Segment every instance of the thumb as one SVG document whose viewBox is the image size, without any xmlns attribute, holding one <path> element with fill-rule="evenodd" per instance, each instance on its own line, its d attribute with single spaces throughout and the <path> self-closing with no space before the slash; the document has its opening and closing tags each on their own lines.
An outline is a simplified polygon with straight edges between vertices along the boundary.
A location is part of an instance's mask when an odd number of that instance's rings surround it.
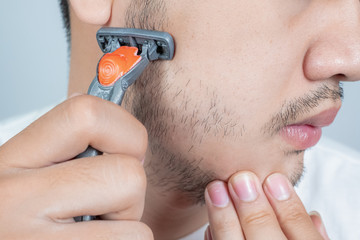
<svg viewBox="0 0 360 240">
<path fill-rule="evenodd" d="M 315 211 L 313 211 L 309 213 L 311 219 L 315 227 L 320 234 L 323 238 L 325 240 L 330 240 L 330 239 L 327 233 L 324 225 L 322 221 L 321 217 L 319 213 Z"/>
<path fill-rule="evenodd" d="M 210 225 L 209 225 L 206 230 L 205 233 L 204 240 L 213 240 L 211 233 Z"/>
</svg>

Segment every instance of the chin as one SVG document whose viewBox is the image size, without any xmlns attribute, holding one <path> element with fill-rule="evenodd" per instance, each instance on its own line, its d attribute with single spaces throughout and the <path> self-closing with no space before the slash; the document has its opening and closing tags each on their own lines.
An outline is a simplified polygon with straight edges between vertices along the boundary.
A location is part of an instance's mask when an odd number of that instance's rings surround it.
<svg viewBox="0 0 360 240">
<path fill-rule="evenodd" d="M 205 163 L 204 168 L 210 169 L 210 172 L 214 173 L 215 178 L 220 180 L 227 181 L 235 173 L 241 171 L 250 171 L 256 174 L 262 182 L 271 174 L 277 172 L 281 173 L 288 177 L 291 183 L 295 185 L 300 181 L 304 170 L 304 156 L 305 150 L 298 150 L 287 148 L 285 149 L 278 146 L 267 149 L 251 149 L 253 152 L 238 151 L 240 150 L 234 151 L 228 151 L 220 153 L 212 153 L 213 159 Z M 221 160 L 218 156 L 222 156 L 226 160 Z"/>
</svg>

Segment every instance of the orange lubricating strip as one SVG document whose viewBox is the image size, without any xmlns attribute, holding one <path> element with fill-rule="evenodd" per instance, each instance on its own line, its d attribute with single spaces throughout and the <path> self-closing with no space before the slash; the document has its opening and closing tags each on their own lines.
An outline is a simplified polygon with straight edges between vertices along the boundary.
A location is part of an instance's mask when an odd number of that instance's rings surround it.
<svg viewBox="0 0 360 240">
<path fill-rule="evenodd" d="M 105 54 L 100 61 L 98 67 L 98 76 L 100 84 L 104 86 L 110 86 L 114 84 L 117 80 L 123 76 L 129 71 L 141 60 L 141 56 L 137 56 L 138 48 L 132 47 L 123 46 L 114 51 L 115 52 Z"/>
</svg>

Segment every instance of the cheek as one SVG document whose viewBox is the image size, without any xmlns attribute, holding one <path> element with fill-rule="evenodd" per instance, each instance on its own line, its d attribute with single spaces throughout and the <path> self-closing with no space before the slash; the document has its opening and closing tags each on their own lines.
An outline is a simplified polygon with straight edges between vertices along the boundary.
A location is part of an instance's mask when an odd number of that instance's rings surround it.
<svg viewBox="0 0 360 240">
<path fill-rule="evenodd" d="M 286 93 L 284 82 L 276 77 L 280 75 L 276 72 L 271 72 L 266 63 L 262 63 L 252 64 L 252 58 L 256 55 L 261 55 L 261 52 L 246 53 L 244 49 L 243 55 L 236 55 L 229 50 L 226 50 L 230 53 L 225 54 L 218 49 L 211 51 L 199 50 L 195 46 L 193 51 L 189 50 L 179 53 L 172 63 L 173 67 L 171 71 L 176 73 L 169 81 L 173 91 L 169 93 L 169 100 L 174 104 L 182 104 L 177 107 L 184 109 L 183 100 L 189 100 L 193 103 L 189 106 L 195 107 L 200 111 L 202 116 L 206 115 L 212 108 L 217 107 L 220 113 L 224 113 L 224 118 L 230 118 L 239 122 L 254 133 L 259 125 L 262 125 L 265 120 L 269 119 L 270 115 L 277 111 L 282 97 L 282 92 Z M 245 57 L 251 54 L 255 54 L 251 57 Z"/>
<path fill-rule="evenodd" d="M 285 18 L 274 5 L 287 3 L 262 3 L 269 11 L 260 15 L 258 13 L 259 7 L 256 2 L 233 1 L 220 7 L 211 7 L 218 6 L 218 2 L 210 0 L 206 6 L 196 6 L 201 3 L 186 1 L 179 3 L 173 2 L 175 9 L 183 9 L 178 12 L 174 10 L 169 13 L 178 21 L 170 21 L 170 30 L 176 39 L 177 51 L 173 63 L 178 65 L 179 73 L 174 84 L 184 81 L 183 86 L 191 79 L 191 84 L 186 86 L 193 99 L 199 102 L 217 100 L 224 106 L 234 112 L 236 118 L 241 118 L 242 122 L 253 130 L 273 113 L 278 111 L 280 103 L 288 97 L 290 92 L 295 96 L 296 92 L 291 92 L 295 85 L 289 80 L 301 71 L 301 58 L 289 57 L 290 52 L 294 56 L 294 49 L 299 49 L 298 42 L 290 37 L 289 30 L 283 23 Z M 207 17 L 200 17 L 205 13 Z M 305 87 L 295 88 L 298 90 Z"/>
<path fill-rule="evenodd" d="M 280 140 L 266 138 L 261 132 L 261 127 L 281 108 L 281 103 L 292 95 L 296 95 L 294 84 L 289 80 L 302 71 L 301 57 L 294 55 L 294 49 L 299 49 L 296 39 L 290 39 L 290 35 L 281 23 L 278 16 L 268 16 L 276 11 L 268 11 L 260 15 L 253 9 L 242 9 L 242 6 L 228 8 L 224 7 L 219 11 L 226 11 L 218 14 L 217 9 L 205 9 L 208 17 L 200 18 L 201 14 L 194 9 L 204 9 L 200 7 L 190 8 L 196 3 L 184 0 L 182 4 L 189 2 L 189 8 L 179 12 L 169 12 L 176 17 L 177 21 L 170 22 L 168 31 L 175 35 L 177 50 L 174 60 L 169 65 L 169 73 L 167 77 L 168 88 L 163 100 L 176 113 L 172 120 L 174 132 L 171 136 L 171 140 L 165 143 L 172 152 L 186 152 L 190 159 L 203 159 L 201 164 L 203 168 L 214 172 L 224 179 L 239 170 L 251 170 L 263 176 L 270 171 L 280 170 L 285 173 L 295 166 L 296 161 L 289 163 L 285 161 L 284 152 L 281 148 Z M 238 13 L 233 9 L 241 9 L 244 15 Z M 230 131 L 225 131 L 225 126 L 231 126 Z M 181 1 L 173 1 L 176 6 Z M 247 0 L 246 6 L 252 6 Z M 214 5 L 209 2 L 208 7 Z M 294 57 L 289 57 L 290 52 Z"/>
</svg>

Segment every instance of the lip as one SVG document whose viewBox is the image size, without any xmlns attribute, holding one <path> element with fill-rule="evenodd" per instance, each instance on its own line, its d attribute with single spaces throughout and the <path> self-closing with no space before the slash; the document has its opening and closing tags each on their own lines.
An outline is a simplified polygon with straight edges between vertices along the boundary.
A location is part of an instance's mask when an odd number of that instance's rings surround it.
<svg viewBox="0 0 360 240">
<path fill-rule="evenodd" d="M 340 108 L 330 108 L 332 109 L 328 109 L 316 115 L 298 123 L 295 125 L 310 125 L 310 126 L 322 128 L 322 127 L 329 126 L 334 120 Z"/>
<path fill-rule="evenodd" d="M 324 111 L 316 115 L 294 124 L 287 126 L 280 130 L 280 135 L 284 138 L 286 142 L 292 145 L 297 150 L 304 150 L 313 146 L 317 144 L 321 137 L 322 133 L 322 128 L 331 124 L 334 120 L 340 108 L 332 108 Z"/>
</svg>

